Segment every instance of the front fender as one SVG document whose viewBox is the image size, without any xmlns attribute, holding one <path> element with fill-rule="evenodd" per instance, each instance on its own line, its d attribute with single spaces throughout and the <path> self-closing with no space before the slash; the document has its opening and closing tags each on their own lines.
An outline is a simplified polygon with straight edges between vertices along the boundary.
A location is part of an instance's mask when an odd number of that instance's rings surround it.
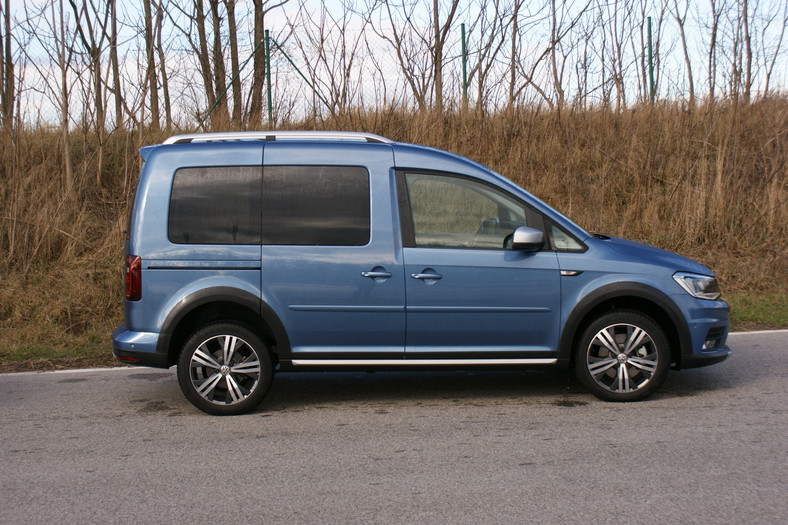
<svg viewBox="0 0 788 525">
<path fill-rule="evenodd" d="M 625 308 L 645 308 L 644 313 L 653 316 L 655 307 L 661 315 L 657 316 L 669 320 L 679 346 L 675 355 L 679 356 L 691 349 L 691 336 L 688 324 L 683 314 L 669 296 L 654 287 L 638 282 L 617 282 L 605 285 L 589 293 L 578 302 L 568 316 L 562 328 L 559 344 L 559 362 L 567 364 L 571 361 L 573 349 L 578 338 L 586 323 L 598 315 L 602 311 L 619 306 Z"/>
</svg>

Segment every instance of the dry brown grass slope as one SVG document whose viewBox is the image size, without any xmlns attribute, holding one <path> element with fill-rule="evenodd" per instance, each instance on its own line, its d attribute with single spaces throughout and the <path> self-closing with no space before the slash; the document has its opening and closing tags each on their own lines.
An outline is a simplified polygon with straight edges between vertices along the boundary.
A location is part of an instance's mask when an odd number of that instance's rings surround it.
<svg viewBox="0 0 788 525">
<path fill-rule="evenodd" d="M 768 292 L 784 320 L 788 288 L 788 96 L 766 99 L 751 105 L 715 105 L 688 111 L 674 104 L 639 107 L 617 114 L 601 109 L 586 111 L 522 109 L 486 116 L 472 112 L 425 115 L 404 111 L 357 112 L 319 123 L 293 123 L 285 128 L 361 130 L 380 134 L 396 140 L 424 144 L 452 151 L 487 165 L 529 190 L 587 229 L 654 244 L 700 260 L 717 272 L 730 298 Z M 138 146 L 160 142 L 170 133 L 111 132 L 99 156 L 92 132 L 82 130 L 71 133 L 73 184 L 67 188 L 60 134 L 39 129 L 0 133 L 0 363 L 24 359 L 39 359 L 43 364 L 92 356 L 92 362 L 108 362 L 110 332 L 122 319 L 120 262 L 126 215 L 140 165 Z"/>
</svg>

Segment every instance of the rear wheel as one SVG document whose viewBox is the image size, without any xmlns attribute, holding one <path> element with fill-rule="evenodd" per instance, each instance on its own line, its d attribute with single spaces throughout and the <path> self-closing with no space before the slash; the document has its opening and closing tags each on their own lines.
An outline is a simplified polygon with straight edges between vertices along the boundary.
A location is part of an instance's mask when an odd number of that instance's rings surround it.
<svg viewBox="0 0 788 525">
<path fill-rule="evenodd" d="M 609 401 L 634 401 L 642 399 L 654 392 L 665 379 L 670 363 L 669 344 L 663 330 L 649 317 L 639 312 L 622 310 L 608 313 L 599 317 L 588 326 L 579 340 L 575 355 L 575 371 L 578 378 L 592 393 L 601 399 Z"/>
<path fill-rule="evenodd" d="M 208 413 L 219 415 L 239 414 L 251 410 L 262 400 L 271 384 L 272 368 L 269 351 L 259 336 L 244 326 L 232 323 L 215 323 L 195 332 L 184 345 L 178 361 L 177 373 L 180 386 L 186 397 L 198 408 Z"/>
</svg>

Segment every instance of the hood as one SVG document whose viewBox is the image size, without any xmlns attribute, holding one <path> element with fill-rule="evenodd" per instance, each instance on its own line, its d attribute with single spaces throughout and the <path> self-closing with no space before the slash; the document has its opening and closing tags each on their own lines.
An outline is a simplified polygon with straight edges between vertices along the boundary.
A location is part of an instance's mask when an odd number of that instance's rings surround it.
<svg viewBox="0 0 788 525">
<path fill-rule="evenodd" d="M 672 252 L 638 242 L 612 237 L 600 239 L 602 244 L 621 254 L 634 259 L 639 259 L 651 264 L 657 264 L 673 271 L 684 271 L 713 276 L 713 272 L 698 262 Z"/>
</svg>

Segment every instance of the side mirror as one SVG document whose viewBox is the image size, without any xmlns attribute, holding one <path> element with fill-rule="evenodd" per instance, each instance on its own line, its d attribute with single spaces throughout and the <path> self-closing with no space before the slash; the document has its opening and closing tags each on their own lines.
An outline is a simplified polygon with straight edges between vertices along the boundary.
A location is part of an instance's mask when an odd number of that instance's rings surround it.
<svg viewBox="0 0 788 525">
<path fill-rule="evenodd" d="M 520 251 L 536 251 L 542 248 L 544 244 L 544 235 L 542 231 L 532 228 L 523 226 L 518 228 L 504 240 L 504 248 Z"/>
</svg>

